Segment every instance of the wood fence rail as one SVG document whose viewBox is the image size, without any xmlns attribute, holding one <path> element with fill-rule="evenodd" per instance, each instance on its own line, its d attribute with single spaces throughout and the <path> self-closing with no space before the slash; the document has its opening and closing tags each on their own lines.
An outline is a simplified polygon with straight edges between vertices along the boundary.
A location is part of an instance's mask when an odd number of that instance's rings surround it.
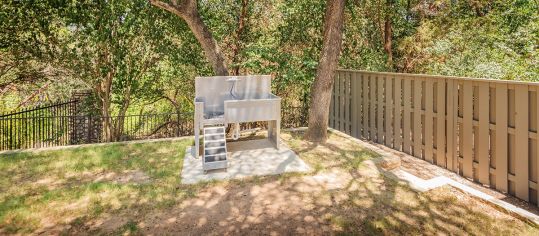
<svg viewBox="0 0 539 236">
<path fill-rule="evenodd" d="M 448 169 L 470 179 L 538 205 L 539 153 L 538 147 L 539 105 L 539 83 L 411 74 L 389 73 L 347 70 L 337 70 L 330 109 L 329 126 L 355 137 L 370 140 L 425 160 Z"/>
</svg>

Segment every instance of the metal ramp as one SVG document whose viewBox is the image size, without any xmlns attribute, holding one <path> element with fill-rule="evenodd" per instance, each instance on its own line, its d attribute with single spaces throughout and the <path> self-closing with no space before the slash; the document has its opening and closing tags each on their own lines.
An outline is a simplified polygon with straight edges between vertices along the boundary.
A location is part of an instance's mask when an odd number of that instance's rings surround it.
<svg viewBox="0 0 539 236">
<path fill-rule="evenodd" d="M 202 162 L 203 160 L 203 169 L 205 173 L 209 170 L 218 169 L 227 169 L 227 150 L 226 145 L 225 126 L 221 124 L 219 125 L 209 126 L 203 127 L 203 142 L 204 146 L 203 155 Z"/>
</svg>

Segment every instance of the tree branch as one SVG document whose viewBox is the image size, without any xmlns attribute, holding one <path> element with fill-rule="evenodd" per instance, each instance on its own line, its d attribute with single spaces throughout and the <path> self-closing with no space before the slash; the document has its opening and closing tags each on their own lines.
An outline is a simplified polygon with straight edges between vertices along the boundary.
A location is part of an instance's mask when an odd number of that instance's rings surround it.
<svg viewBox="0 0 539 236">
<path fill-rule="evenodd" d="M 178 8 L 177 10 L 177 5 L 176 1 L 172 1 L 172 3 L 171 4 L 167 3 L 157 0 L 149 0 L 149 3 L 152 5 L 167 11 L 171 12 L 180 16 L 184 15 L 183 14 Z"/>
<path fill-rule="evenodd" d="M 197 8 L 197 0 L 183 0 L 179 4 L 174 1 L 171 3 L 167 3 L 157 0 L 149 0 L 150 4 L 152 5 L 170 12 L 178 16 L 184 20 L 193 33 L 195 37 L 202 47 L 208 60 L 210 63 L 216 75 L 227 76 L 228 72 L 224 57 L 216 41 L 208 28 L 202 20 Z"/>
</svg>

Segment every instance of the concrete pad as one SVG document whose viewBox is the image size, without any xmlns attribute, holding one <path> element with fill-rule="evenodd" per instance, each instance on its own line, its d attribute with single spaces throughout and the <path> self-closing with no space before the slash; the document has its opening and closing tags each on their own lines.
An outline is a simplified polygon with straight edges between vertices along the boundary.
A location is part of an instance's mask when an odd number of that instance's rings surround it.
<svg viewBox="0 0 539 236">
<path fill-rule="evenodd" d="M 195 158 L 193 154 L 194 153 L 193 146 L 187 147 L 183 163 L 183 169 L 181 174 L 182 184 L 194 184 L 203 181 L 233 179 L 242 178 L 250 176 L 255 176 L 274 175 L 289 172 L 309 172 L 311 168 L 281 141 L 279 150 L 275 149 L 272 143 L 267 139 L 261 139 L 259 140 L 254 140 L 234 142 L 227 143 L 228 157 L 228 166 L 227 170 L 216 170 L 210 171 L 206 174 L 203 173 L 201 158 Z"/>
</svg>

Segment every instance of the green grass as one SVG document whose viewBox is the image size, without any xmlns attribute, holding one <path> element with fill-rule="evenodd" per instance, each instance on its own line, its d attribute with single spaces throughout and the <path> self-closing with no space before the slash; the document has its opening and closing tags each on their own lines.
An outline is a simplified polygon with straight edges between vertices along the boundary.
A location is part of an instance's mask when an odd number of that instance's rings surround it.
<svg viewBox="0 0 539 236">
<path fill-rule="evenodd" d="M 537 235 L 538 229 L 468 197 L 456 194 L 449 186 L 423 193 L 414 192 L 405 184 L 379 174 L 375 166 L 365 164 L 367 160 L 379 157 L 379 154 L 365 148 L 350 140 L 332 133 L 327 143 L 315 144 L 303 140 L 301 132 L 282 132 L 282 139 L 306 162 L 314 169 L 311 173 L 290 173 L 274 176 L 261 176 L 237 180 L 203 182 L 195 185 L 182 185 L 180 176 L 186 147 L 193 144 L 191 139 L 130 144 L 107 144 L 65 149 L 0 155 L 0 234 L 99 234 L 116 235 L 161 234 L 205 234 L 208 226 L 220 224 L 241 227 L 257 224 L 244 219 L 259 219 L 256 212 L 275 211 L 274 206 L 285 204 L 277 217 L 260 223 L 265 227 L 277 222 L 276 232 L 290 233 L 294 227 L 310 226 L 301 220 L 310 216 L 330 227 L 330 233 L 349 235 L 361 235 L 470 234 Z M 312 182 L 314 176 L 331 176 L 327 173 L 339 173 L 338 181 L 345 183 L 344 188 L 328 189 Z M 226 233 L 227 227 L 214 227 L 212 233 Z M 238 209 L 246 200 L 250 209 Z M 161 224 L 170 220 L 177 220 L 178 224 Z M 253 233 L 248 229 L 236 234 Z M 250 194 L 265 191 L 273 194 Z M 208 222 L 199 227 L 199 222 Z"/>
<path fill-rule="evenodd" d="M 27 151 L 0 155 L 0 233 L 31 233 L 41 229 L 46 225 L 59 226 L 59 232 L 75 233 L 79 230 L 84 231 L 92 231 L 86 224 L 103 218 L 110 214 L 127 216 L 125 222 L 118 223 L 113 231 L 119 234 L 127 232 L 134 233 L 138 231 L 135 221 L 138 216 L 163 209 L 168 209 L 179 204 L 186 199 L 196 197 L 201 189 L 220 184 L 235 186 L 252 186 L 275 180 L 285 182 L 291 178 L 296 178 L 307 174 L 289 173 L 277 176 L 255 177 L 241 180 L 217 181 L 206 182 L 195 185 L 182 185 L 180 176 L 185 148 L 193 143 L 191 139 L 180 141 L 166 141 L 130 144 L 118 143 L 45 151 Z M 299 133 L 285 134 L 291 147 L 303 157 L 315 170 L 311 175 L 330 168 L 337 167 L 352 170 L 360 167 L 362 161 L 378 156 L 374 152 L 354 146 L 338 147 L 330 143 L 323 145 L 331 155 L 325 155 L 309 147 L 305 147 Z M 134 173 L 145 176 L 144 181 L 118 181 L 123 177 L 128 177 Z M 335 161 L 336 154 L 343 157 Z"/>
<path fill-rule="evenodd" d="M 329 133 L 328 143 L 316 144 L 305 142 L 302 138 L 304 133 L 300 132 L 295 132 L 293 133 L 285 133 L 283 137 L 290 147 L 298 153 L 309 165 L 313 167 L 316 173 L 333 168 L 339 168 L 348 171 L 353 171 L 362 168 L 364 160 L 380 157 L 381 155 L 369 149 L 364 148 L 334 133 Z"/>
<path fill-rule="evenodd" d="M 89 146 L 62 150 L 15 153 L 0 155 L 0 229 L 0 233 L 30 233 L 45 223 L 58 224 L 72 223 L 76 226 L 78 221 L 99 217 L 104 214 L 119 214 L 133 209 L 141 213 L 150 210 L 169 207 L 188 197 L 194 196 L 198 186 L 181 187 L 179 175 L 182 167 L 182 161 L 186 146 L 192 143 L 191 140 L 128 144 L 114 144 L 98 146 Z M 133 224 L 126 228 L 134 231 Z M 128 180 L 138 175 L 139 179 Z"/>
</svg>

